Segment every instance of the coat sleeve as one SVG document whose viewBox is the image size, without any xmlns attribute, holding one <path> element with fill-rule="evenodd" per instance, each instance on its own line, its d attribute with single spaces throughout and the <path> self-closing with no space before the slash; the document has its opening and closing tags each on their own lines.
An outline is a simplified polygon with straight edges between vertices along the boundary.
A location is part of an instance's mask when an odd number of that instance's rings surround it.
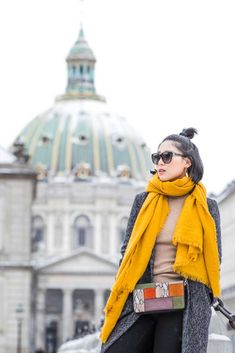
<svg viewBox="0 0 235 353">
<path fill-rule="evenodd" d="M 209 201 L 209 210 L 215 222 L 216 228 L 217 242 L 219 257 L 220 264 L 221 264 L 222 258 L 222 252 L 221 235 L 220 219 L 220 215 L 218 205 L 216 201 L 211 199 Z"/>
<path fill-rule="evenodd" d="M 141 207 L 144 201 L 147 196 L 147 194 L 145 191 L 144 193 L 138 194 L 136 196 L 133 203 L 130 213 L 124 239 L 122 243 L 120 253 L 121 251 L 121 258 L 119 263 L 119 267 L 121 263 L 131 235 L 135 222 Z"/>
<path fill-rule="evenodd" d="M 211 199 L 208 199 L 208 205 L 209 211 L 215 222 L 216 227 L 217 245 L 218 247 L 219 261 L 221 265 L 222 257 L 222 253 L 221 236 L 220 217 L 220 215 L 218 205 L 216 201 Z M 213 302 L 214 298 L 212 293 L 210 289 L 209 294 L 211 301 L 211 305 Z"/>
</svg>

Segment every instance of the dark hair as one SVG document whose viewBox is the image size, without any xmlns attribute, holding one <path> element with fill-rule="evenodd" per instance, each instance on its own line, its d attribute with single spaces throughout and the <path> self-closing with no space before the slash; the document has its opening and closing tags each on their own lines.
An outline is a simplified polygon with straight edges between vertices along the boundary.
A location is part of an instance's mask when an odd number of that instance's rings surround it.
<svg viewBox="0 0 235 353">
<path fill-rule="evenodd" d="M 191 140 L 194 136 L 194 135 L 198 133 L 196 129 L 194 128 L 186 128 L 188 129 L 183 129 L 181 133 L 177 134 L 174 134 L 170 135 L 163 139 L 159 146 L 165 141 L 170 141 L 174 142 L 175 145 L 182 153 L 183 154 L 190 159 L 191 163 L 191 165 L 188 169 L 188 174 L 191 179 L 196 183 L 197 183 L 202 179 L 204 170 L 203 164 L 199 153 L 198 149 L 195 144 L 191 142 Z"/>
</svg>

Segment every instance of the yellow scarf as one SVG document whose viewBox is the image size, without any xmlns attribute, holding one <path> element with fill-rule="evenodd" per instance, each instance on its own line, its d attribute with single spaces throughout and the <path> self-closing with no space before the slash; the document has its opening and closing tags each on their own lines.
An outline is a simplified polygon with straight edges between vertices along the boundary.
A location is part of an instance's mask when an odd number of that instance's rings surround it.
<svg viewBox="0 0 235 353">
<path fill-rule="evenodd" d="M 177 248 L 175 262 L 173 266 L 174 271 L 189 279 L 200 281 L 211 288 L 214 296 L 220 296 L 220 288 L 219 279 L 220 275 L 218 250 L 216 240 L 216 229 L 214 221 L 208 210 L 205 188 L 201 182 L 195 185 L 189 177 L 185 177 L 172 181 L 161 182 L 156 173 L 150 180 L 146 190 L 148 194 L 140 210 L 132 231 L 125 254 L 117 274 L 111 293 L 104 310 L 106 315 L 105 320 L 100 337 L 103 343 L 106 341 L 116 324 L 129 294 L 133 291 L 138 281 L 144 273 L 148 264 L 153 248 L 155 244 L 156 238 L 163 226 L 169 211 L 167 196 L 181 196 L 190 193 L 188 197 L 186 198 L 174 232 L 172 242 Z"/>
</svg>

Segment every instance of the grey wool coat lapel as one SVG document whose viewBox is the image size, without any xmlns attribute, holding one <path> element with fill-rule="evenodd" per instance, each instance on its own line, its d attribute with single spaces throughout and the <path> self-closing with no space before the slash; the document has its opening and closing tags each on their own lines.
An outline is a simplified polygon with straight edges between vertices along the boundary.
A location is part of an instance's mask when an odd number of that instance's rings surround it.
<svg viewBox="0 0 235 353">
<path fill-rule="evenodd" d="M 196 281 L 188 280 L 186 287 L 186 307 L 184 311 L 183 320 L 182 347 L 182 353 L 207 353 L 208 335 L 209 326 L 211 315 L 211 303 L 212 299 L 210 289 L 202 283 Z M 102 344 L 101 353 L 105 353 L 110 346 L 138 320 L 139 315 L 134 312 L 132 295 L 131 293 L 128 297 L 118 321 L 114 329 L 105 344 Z M 147 192 L 144 192 L 137 195 L 135 199 L 131 210 L 126 232 L 125 238 L 121 247 L 121 255 L 123 257 L 136 219 L 142 205 L 147 196 Z M 207 198 L 209 210 L 216 224 L 217 236 L 217 241 L 220 263 L 221 261 L 221 243 L 220 218 L 217 201 Z M 154 254 L 154 248 L 152 254 L 152 255 L 145 271 L 145 272 L 138 282 L 139 283 L 147 283 L 152 281 L 153 274 Z"/>
</svg>

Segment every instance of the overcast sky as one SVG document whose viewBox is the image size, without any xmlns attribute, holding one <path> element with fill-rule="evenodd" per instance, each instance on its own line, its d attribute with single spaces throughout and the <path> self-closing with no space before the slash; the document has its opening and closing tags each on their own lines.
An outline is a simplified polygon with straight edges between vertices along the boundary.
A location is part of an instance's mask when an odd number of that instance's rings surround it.
<svg viewBox="0 0 235 353">
<path fill-rule="evenodd" d="M 163 0 L 86 0 L 83 7 L 83 25 L 87 41 L 93 50 L 97 59 L 96 70 L 96 88 L 98 93 L 105 96 L 110 106 L 122 115 L 140 132 L 153 152 L 159 143 L 167 134 L 180 132 L 183 128 L 192 126 L 198 128 L 199 136 L 193 140 L 199 148 L 205 167 L 205 175 L 203 179 L 208 191 L 218 193 L 235 178 L 235 141 L 234 137 L 235 95 L 235 2 L 224 0 L 219 1 Z M 0 145 L 7 148 L 24 126 L 37 115 L 45 111 L 53 105 L 55 96 L 64 92 L 67 78 L 65 58 L 76 40 L 79 32 L 81 17 L 81 5 L 79 0 L 9 0 L 0 2 L 0 43 L 1 47 L 0 80 L 1 114 Z"/>
</svg>

